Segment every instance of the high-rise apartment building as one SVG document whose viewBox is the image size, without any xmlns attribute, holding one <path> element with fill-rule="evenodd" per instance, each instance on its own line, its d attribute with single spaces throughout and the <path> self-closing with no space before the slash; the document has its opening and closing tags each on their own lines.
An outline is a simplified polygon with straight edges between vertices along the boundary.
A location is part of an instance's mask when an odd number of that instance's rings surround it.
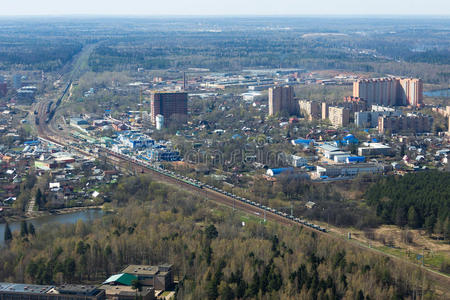
<svg viewBox="0 0 450 300">
<path fill-rule="evenodd" d="M 328 119 L 329 115 L 329 104 L 325 102 L 322 102 L 321 106 L 322 110 L 322 120 Z"/>
<path fill-rule="evenodd" d="M 320 119 L 322 114 L 321 113 L 321 103 L 313 101 L 303 100 L 299 100 L 298 102 L 300 113 L 310 120 Z"/>
<path fill-rule="evenodd" d="M 450 137 L 450 114 L 448 117 L 448 131 L 447 133 Z"/>
<path fill-rule="evenodd" d="M 387 131 L 393 133 L 402 132 L 402 131 L 415 133 L 430 132 L 432 128 L 433 120 L 432 116 L 421 115 L 417 115 L 409 114 L 406 116 L 380 116 L 378 120 L 378 129 L 379 133 L 383 134 Z"/>
<path fill-rule="evenodd" d="M 399 85 L 397 91 L 397 95 L 401 105 L 409 105 L 415 107 L 419 107 L 423 105 L 423 82 L 419 79 L 415 79 L 411 78 L 409 79 L 399 79 Z"/>
<path fill-rule="evenodd" d="M 162 115 L 167 124 L 175 118 L 182 121 L 187 121 L 187 108 L 188 94 L 184 92 L 153 92 L 151 95 L 151 120 L 153 124 L 156 124 L 156 116 Z"/>
<path fill-rule="evenodd" d="M 287 86 L 285 87 L 279 87 L 269 88 L 268 92 L 269 96 L 269 115 L 273 115 L 285 113 L 287 114 L 291 114 L 295 113 L 296 107 L 294 99 L 294 88 L 291 86 Z"/>
<path fill-rule="evenodd" d="M 344 102 L 339 105 L 346 108 L 350 110 L 350 114 L 352 114 L 356 112 L 366 111 L 368 108 L 368 106 L 365 100 L 361 98 L 349 96 L 345 97 L 344 98 Z"/>
<path fill-rule="evenodd" d="M 368 105 L 377 104 L 387 106 L 406 105 L 418 107 L 423 105 L 423 83 L 421 79 L 409 78 L 404 79 L 388 77 L 389 78 L 367 79 L 362 79 L 358 80 L 353 83 L 353 97 L 358 97 L 364 99 Z"/>
<path fill-rule="evenodd" d="M 336 107 L 333 106 L 329 107 L 329 115 L 328 117 L 332 125 L 337 126 L 345 126 L 349 124 L 349 110 L 345 108 L 341 107 Z"/>
</svg>

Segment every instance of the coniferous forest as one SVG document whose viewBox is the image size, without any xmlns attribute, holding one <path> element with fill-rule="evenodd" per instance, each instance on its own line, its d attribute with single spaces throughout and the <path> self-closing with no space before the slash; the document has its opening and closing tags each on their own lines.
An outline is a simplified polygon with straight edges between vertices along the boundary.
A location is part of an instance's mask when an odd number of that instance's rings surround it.
<svg viewBox="0 0 450 300">
<path fill-rule="evenodd" d="M 368 191 L 366 196 L 368 204 L 375 208 L 378 216 L 382 218 L 383 222 L 390 224 L 395 224 L 402 227 L 406 225 L 412 228 L 424 228 L 430 233 L 442 234 L 448 238 L 450 233 L 450 173 L 444 172 L 431 171 L 420 173 L 411 173 L 404 176 L 394 176 L 381 178 L 378 183 L 372 186 Z"/>
</svg>

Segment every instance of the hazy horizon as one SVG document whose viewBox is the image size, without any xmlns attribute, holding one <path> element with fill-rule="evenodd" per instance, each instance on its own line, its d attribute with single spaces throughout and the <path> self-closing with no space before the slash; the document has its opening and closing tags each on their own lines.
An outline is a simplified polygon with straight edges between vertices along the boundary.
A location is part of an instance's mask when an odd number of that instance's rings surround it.
<svg viewBox="0 0 450 300">
<path fill-rule="evenodd" d="M 0 16 L 107 16 L 130 17 L 162 17 L 231 16 L 334 16 L 345 16 L 349 17 L 362 16 L 427 16 L 450 17 L 450 2 L 446 0 L 430 0 L 425 3 L 421 0 L 400 0 L 396 1 L 380 0 L 376 2 L 366 3 L 356 0 L 343 0 L 339 1 L 325 0 L 316 3 L 300 0 L 280 0 L 276 2 L 269 0 L 249 0 L 245 1 L 231 0 L 224 2 L 213 2 L 206 0 L 193 0 L 188 2 L 180 0 L 175 0 L 164 3 L 154 1 L 136 0 L 130 0 L 125 3 L 121 1 L 91 0 L 80 0 L 76 2 L 69 3 L 53 0 L 44 0 L 37 2 L 29 0 L 19 0 L 3 3 Z"/>
</svg>

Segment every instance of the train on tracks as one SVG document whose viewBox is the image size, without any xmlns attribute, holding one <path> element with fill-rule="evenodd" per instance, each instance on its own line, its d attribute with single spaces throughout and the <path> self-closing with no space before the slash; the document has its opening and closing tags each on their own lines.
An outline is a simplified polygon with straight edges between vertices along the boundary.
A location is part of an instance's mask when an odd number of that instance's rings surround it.
<svg viewBox="0 0 450 300">
<path fill-rule="evenodd" d="M 54 115 L 56 111 L 56 110 L 61 103 L 63 98 L 69 89 L 72 83 L 71 79 L 66 86 L 62 94 L 55 103 L 55 104 L 52 110 L 51 108 L 53 104 L 53 101 L 50 101 L 48 104 L 46 112 L 48 116 L 47 117 L 45 121 L 46 125 L 47 124 L 50 122 Z"/>
<path fill-rule="evenodd" d="M 175 172 L 152 165 L 148 159 L 142 156 L 134 157 L 120 153 L 104 147 L 98 146 L 96 153 L 102 153 L 102 154 L 116 157 L 135 164 L 143 168 L 142 170 L 148 169 L 152 171 L 171 178 L 199 189 L 213 191 L 233 199 L 255 207 L 262 210 L 269 212 L 278 216 L 320 232 L 327 233 L 327 229 L 322 227 L 321 226 L 307 221 L 273 208 L 258 203 L 246 198 L 228 192 L 221 189 L 201 182 L 195 179 L 175 173 Z M 45 138 L 40 138 L 41 140 L 54 143 L 63 146 L 58 139 L 49 137 Z M 72 147 L 77 151 L 82 151 L 77 147 Z M 95 155 L 93 151 L 89 151 L 90 155 Z M 97 154 L 97 158 L 101 157 Z"/>
<path fill-rule="evenodd" d="M 195 179 L 175 173 L 175 172 L 151 165 L 148 159 L 142 156 L 134 157 L 126 155 L 110 150 L 110 149 L 101 147 L 101 150 L 109 154 L 134 163 L 144 168 L 149 169 L 160 174 L 200 189 L 211 190 L 236 200 L 258 208 L 269 212 L 315 230 L 326 233 L 328 229 L 321 227 L 321 226 L 296 217 L 278 210 L 253 201 L 244 197 L 241 197 L 218 188 L 201 182 Z"/>
</svg>

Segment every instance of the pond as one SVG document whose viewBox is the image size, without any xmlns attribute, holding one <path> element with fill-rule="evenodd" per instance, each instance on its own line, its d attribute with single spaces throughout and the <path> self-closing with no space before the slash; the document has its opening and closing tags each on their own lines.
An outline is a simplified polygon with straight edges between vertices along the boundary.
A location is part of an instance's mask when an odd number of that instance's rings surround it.
<svg viewBox="0 0 450 300">
<path fill-rule="evenodd" d="M 445 89 L 437 90 L 428 91 L 424 92 L 424 95 L 430 97 L 439 97 L 450 98 L 450 87 L 449 89 Z"/>
<path fill-rule="evenodd" d="M 45 216 L 33 219 L 27 220 L 27 223 L 32 223 L 37 231 L 41 226 L 47 224 L 51 224 L 55 223 L 62 224 L 73 224 L 80 220 L 87 221 L 97 219 L 102 217 L 104 213 L 101 209 L 87 209 L 87 210 L 64 214 L 54 215 Z M 20 230 L 21 222 L 20 220 L 15 222 L 9 223 L 10 228 L 12 232 Z M 0 246 L 4 244 L 4 232 L 6 224 L 2 223 L 0 226 Z"/>
</svg>

